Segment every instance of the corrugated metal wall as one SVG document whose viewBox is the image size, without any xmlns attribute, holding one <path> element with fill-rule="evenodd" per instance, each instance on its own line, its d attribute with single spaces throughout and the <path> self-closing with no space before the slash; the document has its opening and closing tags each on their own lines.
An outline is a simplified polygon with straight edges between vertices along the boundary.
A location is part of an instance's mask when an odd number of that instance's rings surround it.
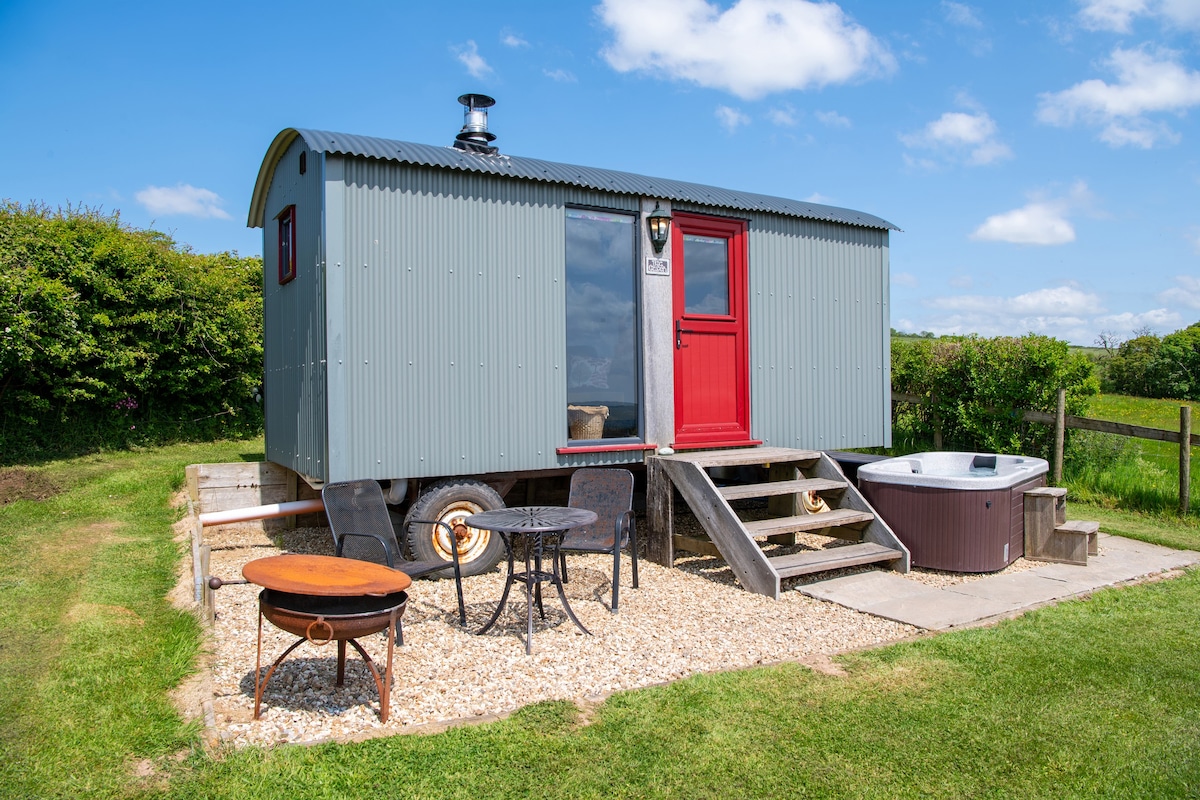
<svg viewBox="0 0 1200 800">
<path fill-rule="evenodd" d="M 307 149 L 298 137 L 278 163 L 268 195 L 264 228 L 264 386 L 266 458 L 315 479 L 324 480 L 326 463 L 325 406 L 325 324 L 321 246 L 322 224 L 322 154 L 308 151 L 304 176 L 299 173 L 300 154 Z M 275 217 L 289 205 L 296 204 L 296 278 L 283 286 L 278 283 L 278 223 Z"/>
<path fill-rule="evenodd" d="M 559 456 L 555 449 L 566 444 L 564 207 L 571 204 L 638 212 L 640 198 L 490 175 L 310 152 L 305 177 L 296 168 L 303 140 L 297 140 L 279 163 L 269 195 L 264 232 L 266 339 L 267 458 L 318 480 L 444 476 L 640 462 L 640 451 Z M 749 236 L 752 435 L 774 445 L 832 450 L 883 444 L 890 440 L 888 258 L 887 231 L 752 213 Z M 297 204 L 297 279 L 282 287 L 276 281 L 276 215 L 291 202 Z M 677 209 L 713 213 L 702 205 L 678 204 Z"/>
<path fill-rule="evenodd" d="M 890 443 L 888 263 L 888 231 L 776 216 L 751 217 L 749 236 L 749 287 L 752 412 L 752 435 L 770 445 L 825 450 L 874 446 Z"/>
<path fill-rule="evenodd" d="M 640 461 L 640 453 L 564 460 L 554 450 L 566 443 L 565 307 L 565 207 L 568 202 L 637 211 L 638 199 L 473 173 L 419 168 L 376 160 L 346 158 L 342 162 L 344 228 L 338 235 L 331 230 L 328 258 L 331 404 L 329 410 L 330 480 L 364 477 L 420 477 L 554 468 L 569 463 Z"/>
</svg>

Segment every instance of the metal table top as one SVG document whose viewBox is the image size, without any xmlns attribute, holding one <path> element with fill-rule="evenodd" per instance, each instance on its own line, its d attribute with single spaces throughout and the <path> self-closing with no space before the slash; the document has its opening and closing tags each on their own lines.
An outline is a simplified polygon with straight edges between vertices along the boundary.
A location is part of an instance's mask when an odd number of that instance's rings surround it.
<svg viewBox="0 0 1200 800">
<path fill-rule="evenodd" d="M 482 512 L 468 517 L 464 521 L 469 527 L 511 533 L 531 533 L 560 531 L 591 524 L 597 521 L 597 514 L 591 510 L 554 506 L 527 506 L 506 508 Z"/>
</svg>

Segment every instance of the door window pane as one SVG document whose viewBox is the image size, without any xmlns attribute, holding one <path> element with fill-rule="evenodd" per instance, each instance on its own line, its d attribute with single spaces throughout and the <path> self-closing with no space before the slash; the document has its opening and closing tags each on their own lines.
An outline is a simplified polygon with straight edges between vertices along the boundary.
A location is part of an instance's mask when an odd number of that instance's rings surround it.
<svg viewBox="0 0 1200 800">
<path fill-rule="evenodd" d="M 566 281 L 567 391 L 570 439 L 577 440 L 637 437 L 639 430 L 639 373 L 636 302 L 635 217 L 629 215 L 572 209 L 566 211 Z"/>
<path fill-rule="evenodd" d="M 685 234 L 683 238 L 684 246 L 684 281 L 686 313 L 708 315 L 729 315 L 728 243 L 726 239 Z"/>
</svg>

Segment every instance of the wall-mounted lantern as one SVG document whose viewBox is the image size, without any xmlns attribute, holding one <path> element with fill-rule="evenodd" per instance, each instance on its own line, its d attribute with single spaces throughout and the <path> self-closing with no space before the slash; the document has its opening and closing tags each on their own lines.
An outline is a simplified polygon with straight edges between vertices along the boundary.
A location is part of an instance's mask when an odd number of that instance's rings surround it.
<svg viewBox="0 0 1200 800">
<path fill-rule="evenodd" d="M 655 209 L 647 216 L 650 238 L 656 253 L 661 253 L 669 238 L 672 216 L 670 212 L 661 210 L 659 203 L 656 201 Z"/>
</svg>

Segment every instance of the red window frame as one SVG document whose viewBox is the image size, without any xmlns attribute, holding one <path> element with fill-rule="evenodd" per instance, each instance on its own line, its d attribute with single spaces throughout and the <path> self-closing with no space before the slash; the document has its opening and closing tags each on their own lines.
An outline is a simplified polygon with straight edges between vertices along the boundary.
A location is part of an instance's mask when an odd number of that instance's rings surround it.
<svg viewBox="0 0 1200 800">
<path fill-rule="evenodd" d="M 277 243 L 278 261 L 278 283 L 282 285 L 292 281 L 296 276 L 296 208 L 294 204 L 288 206 L 277 216 L 278 224 L 278 239 Z"/>
</svg>

